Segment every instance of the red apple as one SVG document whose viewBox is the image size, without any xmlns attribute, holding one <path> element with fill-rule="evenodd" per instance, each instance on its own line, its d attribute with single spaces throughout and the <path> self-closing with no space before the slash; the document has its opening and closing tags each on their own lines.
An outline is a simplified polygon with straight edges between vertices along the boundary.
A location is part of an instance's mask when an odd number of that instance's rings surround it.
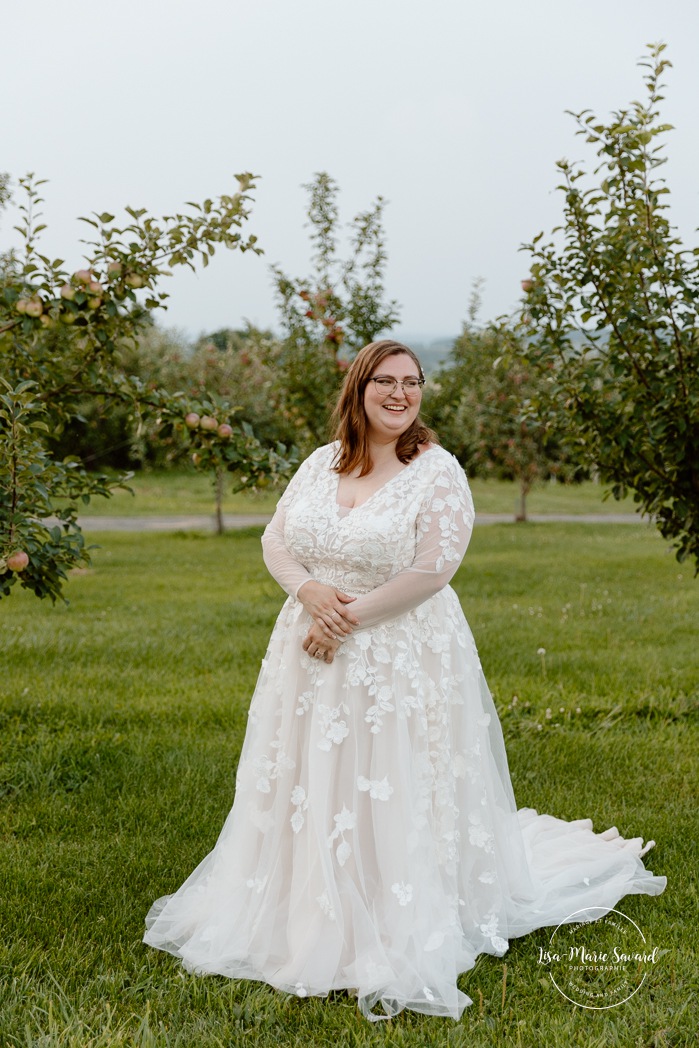
<svg viewBox="0 0 699 1048">
<path fill-rule="evenodd" d="M 534 280 L 530 278 L 526 278 L 521 281 L 521 287 L 523 292 L 528 293 L 533 289 L 534 285 Z"/>
<path fill-rule="evenodd" d="M 101 295 L 104 290 L 103 285 L 99 281 L 93 280 L 87 286 L 88 292 L 93 295 Z"/>
<path fill-rule="evenodd" d="M 134 289 L 138 289 L 143 287 L 145 282 L 144 278 L 141 274 L 135 273 L 128 273 L 125 278 L 125 281 L 128 286 Z"/>
<path fill-rule="evenodd" d="M 213 432 L 218 428 L 218 422 L 216 418 L 206 415 L 201 417 L 199 425 L 202 430 Z"/>
<path fill-rule="evenodd" d="M 228 439 L 233 436 L 233 428 L 227 423 L 223 423 L 218 426 L 217 431 L 218 434 L 221 438 Z"/>
<path fill-rule="evenodd" d="M 197 428 L 199 424 L 200 420 L 200 416 L 195 412 L 190 412 L 184 417 L 185 425 L 189 428 L 193 430 Z"/>
<path fill-rule="evenodd" d="M 107 269 L 107 275 L 112 279 L 118 278 L 121 274 L 123 268 L 121 263 L 117 261 L 113 261 L 108 264 Z"/>
<path fill-rule="evenodd" d="M 90 269 L 82 269 L 77 271 L 73 275 L 73 279 L 77 282 L 83 284 L 89 284 L 93 279 L 93 275 Z"/>
<path fill-rule="evenodd" d="M 9 569 L 14 572 L 22 572 L 29 565 L 29 558 L 26 552 L 19 550 L 14 550 L 6 559 L 6 564 Z"/>
<path fill-rule="evenodd" d="M 75 289 L 71 284 L 67 283 L 60 288 L 60 296 L 65 300 L 70 301 L 75 298 Z"/>
<path fill-rule="evenodd" d="M 34 296 L 28 300 L 25 308 L 25 312 L 27 315 L 35 318 L 40 317 L 43 311 L 43 304 L 41 300 L 38 296 Z"/>
<path fill-rule="evenodd" d="M 101 297 L 98 296 L 94 296 L 87 299 L 89 308 L 94 310 L 98 309 L 102 301 Z"/>
</svg>

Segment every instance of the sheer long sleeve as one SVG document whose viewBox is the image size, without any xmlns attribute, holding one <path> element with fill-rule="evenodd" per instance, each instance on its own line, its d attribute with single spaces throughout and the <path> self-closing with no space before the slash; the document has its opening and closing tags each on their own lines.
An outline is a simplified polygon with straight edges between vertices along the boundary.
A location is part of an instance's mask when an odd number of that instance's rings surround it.
<svg viewBox="0 0 699 1048">
<path fill-rule="evenodd" d="M 361 620 L 355 631 L 369 628 L 412 610 L 447 586 L 462 561 L 471 537 L 474 520 L 473 502 L 465 475 L 456 460 L 452 458 L 440 464 L 440 469 L 423 501 L 416 521 L 417 535 L 416 554 L 412 564 L 370 592 L 359 596 L 352 606 L 352 611 Z"/>
<path fill-rule="evenodd" d="M 314 468 L 315 461 L 318 450 L 303 462 L 285 490 L 277 505 L 274 515 L 264 532 L 262 538 L 263 559 L 268 571 L 288 595 L 295 597 L 302 584 L 312 579 L 312 575 L 308 571 L 289 551 L 284 538 L 284 533 L 287 505 L 304 483 L 309 481 Z"/>
<path fill-rule="evenodd" d="M 300 587 L 306 582 L 312 579 L 312 576 L 304 566 L 291 555 L 285 543 L 284 535 L 285 515 L 285 508 L 280 501 L 273 517 L 262 536 L 263 557 L 265 565 L 272 576 L 278 583 L 290 596 L 295 597 Z"/>
</svg>

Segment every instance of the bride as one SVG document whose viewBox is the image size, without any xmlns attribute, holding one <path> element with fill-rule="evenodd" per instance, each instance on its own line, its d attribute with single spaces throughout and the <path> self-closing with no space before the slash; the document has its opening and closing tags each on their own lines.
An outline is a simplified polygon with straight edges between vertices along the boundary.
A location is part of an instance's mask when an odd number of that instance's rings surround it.
<svg viewBox="0 0 699 1048">
<path fill-rule="evenodd" d="M 499 721 L 484 678 L 473 638 L 449 582 L 465 554 L 475 517 L 464 471 L 419 419 L 423 373 L 414 352 L 396 341 L 379 341 L 365 347 L 349 367 L 335 413 L 336 441 L 315 451 L 298 469 L 262 538 L 266 566 L 289 595 L 274 628 L 252 700 L 232 809 L 214 848 L 176 893 L 156 901 L 147 917 L 146 943 L 177 955 L 191 971 L 260 980 L 302 997 L 344 988 L 357 995 L 362 1013 L 373 1020 L 408 1009 L 457 1019 L 471 1000 L 456 987 L 458 974 L 472 968 L 479 953 L 504 955 L 510 938 L 565 921 L 584 907 L 611 908 L 627 893 L 662 893 L 666 880 L 644 870 L 642 839 L 623 840 L 614 829 L 597 835 L 588 819 L 568 823 L 515 805 Z"/>
</svg>

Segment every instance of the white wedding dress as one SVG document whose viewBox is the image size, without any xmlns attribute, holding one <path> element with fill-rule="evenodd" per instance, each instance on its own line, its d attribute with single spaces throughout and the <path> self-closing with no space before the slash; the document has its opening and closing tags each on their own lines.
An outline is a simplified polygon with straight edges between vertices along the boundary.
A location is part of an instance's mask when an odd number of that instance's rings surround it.
<svg viewBox="0 0 699 1048">
<path fill-rule="evenodd" d="M 330 469 L 335 449 L 331 444 L 309 456 L 290 483 L 262 540 L 267 565 L 288 593 L 262 663 L 237 776 L 235 802 L 215 847 L 177 892 L 156 902 L 148 915 L 145 942 L 179 956 L 189 970 L 263 981 L 300 997 L 345 988 L 358 995 L 361 1011 L 371 1020 L 408 1009 L 457 1019 L 470 1000 L 457 987 L 458 974 L 472 968 L 479 953 L 503 955 L 509 938 L 562 922 L 584 907 L 611 908 L 627 893 L 660 894 L 666 881 L 644 869 L 642 839 L 623 840 L 614 829 L 596 835 L 589 820 L 567 822 L 515 806 L 500 726 L 468 625 L 449 582 L 466 550 L 475 516 L 468 486 L 459 463 L 439 446 L 423 452 L 361 506 L 348 511 L 337 504 L 338 475 Z M 310 577 L 358 597 L 352 608 L 362 624 L 344 642 L 332 665 L 308 656 L 301 646 L 311 620 L 294 594 Z"/>
</svg>

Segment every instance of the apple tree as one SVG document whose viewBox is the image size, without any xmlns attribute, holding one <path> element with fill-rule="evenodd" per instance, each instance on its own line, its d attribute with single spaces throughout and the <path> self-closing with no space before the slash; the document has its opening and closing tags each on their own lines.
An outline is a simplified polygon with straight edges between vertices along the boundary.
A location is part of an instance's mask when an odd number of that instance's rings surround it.
<svg viewBox="0 0 699 1048">
<path fill-rule="evenodd" d="M 281 341 L 270 331 L 249 324 L 243 329 L 224 329 L 205 335 L 196 343 L 188 360 L 188 373 L 192 389 L 200 395 L 206 391 L 213 392 L 237 406 L 236 419 L 251 424 L 258 438 L 270 444 L 282 443 L 289 445 L 296 443 L 297 429 L 285 415 L 280 400 L 280 377 L 282 366 L 283 347 Z"/>
<path fill-rule="evenodd" d="M 226 472 L 235 476 L 234 491 L 266 488 L 275 478 L 286 477 L 297 460 L 294 451 L 289 452 L 285 444 L 279 442 L 273 447 L 259 441 L 250 423 L 236 418 L 240 411 L 227 400 L 210 392 L 204 399 L 196 401 L 189 397 L 187 403 L 188 411 L 183 415 L 180 407 L 171 403 L 161 411 L 156 421 L 163 436 L 175 436 L 181 443 L 188 440 L 192 462 L 198 470 L 212 475 L 215 498 L 216 534 L 224 534 L 223 502 Z"/>
<path fill-rule="evenodd" d="M 244 237 L 240 230 L 248 216 L 253 175 L 239 175 L 237 192 L 188 205 L 188 210 L 160 218 L 149 216 L 144 209 L 127 208 L 124 225 L 106 212 L 83 219 L 90 231 L 84 263 L 72 272 L 61 258 L 52 260 L 40 251 L 42 183 L 31 176 L 18 181 L 22 193 L 17 228 L 23 249 L 0 256 L 0 562 L 0 597 L 7 596 L 16 580 L 40 597 L 60 597 L 68 569 L 88 559 L 77 518 L 78 509 L 96 495 L 107 495 L 119 482 L 87 471 L 78 459 L 57 459 L 47 448 L 47 434 L 60 434 L 79 414 L 86 397 L 129 406 L 136 413 L 153 412 L 157 417 L 188 414 L 186 398 L 148 387 L 118 365 L 119 347 L 136 339 L 147 317 L 166 304 L 167 294 L 161 290 L 161 279 L 177 266 L 207 265 L 217 246 L 258 252 L 254 236 Z M 260 448 L 251 434 L 238 435 L 236 465 L 246 485 L 277 468 L 280 456 Z M 0 202 L 7 203 L 7 181 L 1 183 Z"/>
<path fill-rule="evenodd" d="M 548 242 L 541 234 L 525 247 L 532 257 L 531 274 L 525 285 L 524 317 L 531 335 L 526 344 L 529 360 L 545 379 L 538 408 L 540 416 L 560 416 L 587 458 L 618 499 L 630 491 L 644 513 L 652 517 L 662 535 L 674 545 L 679 561 L 692 556 L 699 567 L 699 248 L 685 249 L 669 219 L 668 188 L 658 171 L 666 159 L 663 137 L 670 127 L 661 121 L 662 76 L 670 64 L 663 56 L 664 45 L 653 45 L 642 63 L 647 96 L 603 121 L 587 110 L 575 115 L 579 133 L 597 154 L 596 166 L 591 176 L 579 165 L 560 160 L 563 223 Z"/>
<path fill-rule="evenodd" d="M 312 274 L 305 278 L 289 277 L 276 265 L 272 270 L 283 334 L 277 394 L 281 412 L 297 429 L 299 443 L 314 447 L 326 439 L 330 409 L 348 363 L 358 350 L 395 325 L 399 317 L 397 301 L 385 299 L 384 274 L 387 259 L 382 221 L 385 202 L 380 196 L 366 211 L 358 213 L 351 222 L 346 257 L 341 256 L 338 243 L 341 234 L 337 184 L 327 173 L 321 172 L 304 188 L 309 192 L 308 221 L 312 251 Z"/>
<path fill-rule="evenodd" d="M 557 478 L 567 481 L 580 478 L 581 470 L 559 427 L 532 416 L 528 406 L 536 395 L 537 373 L 525 358 L 522 341 L 513 325 L 503 322 L 480 327 L 476 321 L 479 305 L 479 285 L 477 281 L 472 296 L 467 319 L 444 364 L 430 379 L 426 389 L 424 410 L 435 426 L 445 447 L 454 454 L 469 472 L 480 477 L 494 477 L 516 481 L 520 493 L 515 519 L 523 521 L 527 518 L 526 499 L 534 483 L 542 479 Z"/>
</svg>

